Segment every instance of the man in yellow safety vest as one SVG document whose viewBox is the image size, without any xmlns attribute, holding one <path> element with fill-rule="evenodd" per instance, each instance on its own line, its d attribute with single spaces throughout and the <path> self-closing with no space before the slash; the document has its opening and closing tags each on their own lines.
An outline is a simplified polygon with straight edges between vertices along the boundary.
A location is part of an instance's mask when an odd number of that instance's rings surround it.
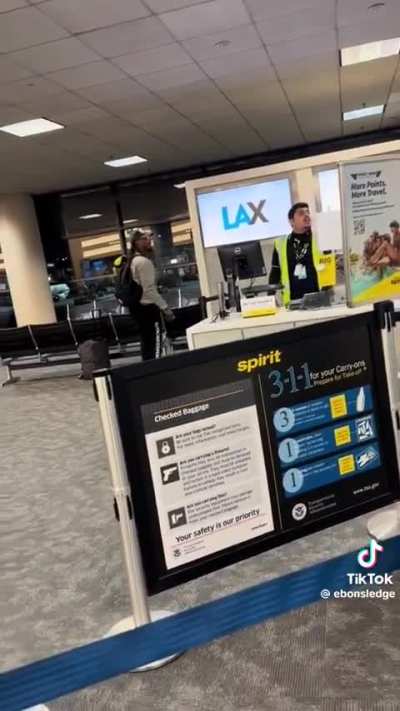
<svg viewBox="0 0 400 711">
<path fill-rule="evenodd" d="M 288 218 L 292 228 L 291 235 L 275 240 L 271 269 L 269 277 L 270 284 L 283 284 L 283 299 L 285 307 L 291 300 L 299 300 L 307 293 L 318 292 L 321 288 L 320 270 L 321 254 L 311 230 L 311 220 L 309 206 L 306 202 L 297 202 L 289 209 Z"/>
</svg>

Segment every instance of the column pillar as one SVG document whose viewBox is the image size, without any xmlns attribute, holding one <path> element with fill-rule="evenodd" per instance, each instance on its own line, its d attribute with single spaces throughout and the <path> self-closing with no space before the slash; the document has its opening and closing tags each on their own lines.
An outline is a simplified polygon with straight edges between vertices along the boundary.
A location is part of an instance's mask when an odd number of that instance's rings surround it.
<svg viewBox="0 0 400 711">
<path fill-rule="evenodd" d="M 48 280 L 47 269 L 33 202 L 31 196 L 20 194 L 0 196 L 0 243 L 16 319 L 18 326 L 33 324 L 50 323 L 56 321 L 55 311 Z"/>
</svg>

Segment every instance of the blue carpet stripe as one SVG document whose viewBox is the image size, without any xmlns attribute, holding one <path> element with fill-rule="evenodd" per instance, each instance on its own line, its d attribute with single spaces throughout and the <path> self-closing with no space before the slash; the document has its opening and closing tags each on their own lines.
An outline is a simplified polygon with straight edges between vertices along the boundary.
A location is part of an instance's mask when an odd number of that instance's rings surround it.
<svg viewBox="0 0 400 711">
<path fill-rule="evenodd" d="M 357 551 L 318 564 L 252 587 L 218 600 L 210 602 L 132 631 L 86 645 L 5 673 L 0 675 L 0 711 L 18 711 L 42 702 L 47 702 L 64 695 L 106 680 L 158 659 L 196 647 L 320 600 L 320 591 L 325 588 L 333 590 L 350 588 L 346 573 L 363 572 L 357 564 Z M 389 573 L 400 568 L 400 535 L 384 543 L 385 549 L 373 571 L 377 574 Z"/>
</svg>

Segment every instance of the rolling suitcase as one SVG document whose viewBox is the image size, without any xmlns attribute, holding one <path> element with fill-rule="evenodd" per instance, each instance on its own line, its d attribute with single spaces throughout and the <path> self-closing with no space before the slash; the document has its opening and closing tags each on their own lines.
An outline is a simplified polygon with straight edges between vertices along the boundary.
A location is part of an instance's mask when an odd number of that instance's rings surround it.
<svg viewBox="0 0 400 711">
<path fill-rule="evenodd" d="M 88 380 L 93 379 L 93 372 L 98 369 L 106 369 L 110 367 L 110 362 L 108 350 L 108 342 L 104 339 L 100 339 L 98 340 L 87 340 L 79 346 L 78 351 L 81 363 L 81 371 L 80 378 Z"/>
</svg>

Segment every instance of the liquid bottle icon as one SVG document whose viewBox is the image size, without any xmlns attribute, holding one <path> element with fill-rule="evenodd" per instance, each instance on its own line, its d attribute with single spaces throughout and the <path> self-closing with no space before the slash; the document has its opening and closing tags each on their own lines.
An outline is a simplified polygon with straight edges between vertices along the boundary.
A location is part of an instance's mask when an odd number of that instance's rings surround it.
<svg viewBox="0 0 400 711">
<path fill-rule="evenodd" d="M 356 409 L 359 413 L 364 411 L 366 402 L 365 391 L 364 387 L 361 387 L 357 396 L 356 405 Z"/>
</svg>

